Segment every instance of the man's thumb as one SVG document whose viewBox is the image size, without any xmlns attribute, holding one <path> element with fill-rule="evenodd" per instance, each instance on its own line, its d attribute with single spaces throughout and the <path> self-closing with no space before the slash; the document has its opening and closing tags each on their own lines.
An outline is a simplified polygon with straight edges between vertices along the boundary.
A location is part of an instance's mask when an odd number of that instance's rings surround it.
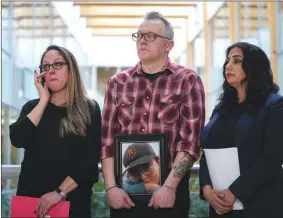
<svg viewBox="0 0 283 218">
<path fill-rule="evenodd" d="M 131 200 L 129 196 L 126 196 L 125 199 L 128 205 L 132 206 L 131 207 L 135 206 L 134 202 Z"/>
</svg>

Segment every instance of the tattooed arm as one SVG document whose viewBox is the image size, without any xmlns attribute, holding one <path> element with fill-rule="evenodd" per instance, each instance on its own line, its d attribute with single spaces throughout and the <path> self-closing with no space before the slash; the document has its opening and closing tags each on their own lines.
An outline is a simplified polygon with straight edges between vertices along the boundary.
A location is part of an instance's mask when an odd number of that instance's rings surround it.
<svg viewBox="0 0 283 218">
<path fill-rule="evenodd" d="M 174 162 L 173 168 L 172 169 L 164 184 L 175 189 L 176 189 L 178 185 L 182 179 L 188 172 L 191 168 L 196 160 L 194 156 L 192 156 L 186 152 L 178 152 Z"/>
</svg>

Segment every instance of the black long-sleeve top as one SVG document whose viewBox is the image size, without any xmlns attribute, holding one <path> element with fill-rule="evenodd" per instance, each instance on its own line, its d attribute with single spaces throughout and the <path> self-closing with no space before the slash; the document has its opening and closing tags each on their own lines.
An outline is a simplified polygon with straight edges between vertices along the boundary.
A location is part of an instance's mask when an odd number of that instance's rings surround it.
<svg viewBox="0 0 283 218">
<path fill-rule="evenodd" d="M 59 137 L 59 128 L 61 120 L 66 114 L 66 108 L 57 106 L 51 103 L 48 104 L 37 127 L 33 124 L 27 116 L 34 108 L 38 103 L 40 99 L 36 99 L 27 102 L 23 107 L 18 120 L 10 126 L 10 136 L 11 142 L 16 148 L 25 148 L 24 158 L 21 165 L 21 172 L 19 178 L 17 192 L 18 195 L 40 197 L 60 186 L 66 177 L 69 176 L 78 184 L 78 187 L 70 193 L 67 199 L 71 201 L 72 208 L 72 200 L 80 198 L 82 201 L 86 196 L 89 200 L 91 196 L 91 189 L 93 185 L 98 179 L 98 166 L 100 150 L 101 134 L 101 115 L 99 106 L 95 101 L 95 108 L 91 108 L 91 125 L 87 125 L 86 137 L 73 135 L 68 135 L 63 138 Z"/>
</svg>

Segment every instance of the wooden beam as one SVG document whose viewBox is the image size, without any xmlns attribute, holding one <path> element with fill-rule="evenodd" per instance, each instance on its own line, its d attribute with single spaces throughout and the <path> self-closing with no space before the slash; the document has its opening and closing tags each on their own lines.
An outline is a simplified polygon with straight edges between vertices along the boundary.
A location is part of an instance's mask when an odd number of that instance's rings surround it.
<svg viewBox="0 0 283 218">
<path fill-rule="evenodd" d="M 113 16 L 114 15 L 118 16 L 123 15 L 135 15 L 144 16 L 147 12 L 152 11 L 157 11 L 156 7 L 148 6 L 142 6 L 134 8 L 129 6 L 97 6 L 93 7 L 89 6 L 80 6 L 80 12 L 81 16 L 86 16 L 90 14 L 95 15 L 109 15 Z M 159 6 L 158 11 L 166 17 L 167 16 L 177 16 L 175 15 L 183 16 L 187 16 L 188 18 L 188 7 L 180 7 L 182 6 L 176 7 L 170 7 L 164 6 L 166 7 L 160 7 Z"/>
<path fill-rule="evenodd" d="M 36 7 L 48 6 L 50 5 L 49 2 L 29 2 L 31 3 L 25 2 L 26 3 L 21 2 L 11 1 L 13 5 L 13 8 L 28 7 L 33 7 L 33 5 Z M 5 8 L 9 6 L 8 3 L 9 5 L 9 1 L 2 1 L 1 4 L 2 8 Z"/>
<path fill-rule="evenodd" d="M 87 25 L 90 26 L 137 26 L 135 27 L 139 26 L 142 21 L 142 19 L 140 18 L 130 18 L 132 19 L 126 18 L 118 18 L 120 17 L 114 18 L 91 18 L 87 17 Z M 185 24 L 185 19 L 168 19 L 172 26 L 181 27 L 183 27 Z"/>
<path fill-rule="evenodd" d="M 220 26 L 214 25 L 214 29 L 217 30 L 226 30 L 228 33 L 228 28 L 230 27 L 226 26 Z M 250 30 L 254 31 L 258 31 L 258 28 L 256 27 L 249 27 L 249 32 Z M 241 25 L 239 29 L 242 31 L 243 31 L 245 27 Z"/>
<path fill-rule="evenodd" d="M 249 14 L 245 14 L 246 12 L 243 7 L 243 5 L 241 5 L 240 10 L 240 17 L 246 17 L 244 18 L 253 17 L 257 16 L 257 12 L 258 8 L 256 7 L 247 7 L 248 13 Z M 227 17 L 227 12 L 224 7 L 222 11 L 221 9 L 217 14 L 217 16 L 222 17 Z M 262 14 L 262 16 L 263 18 L 266 13 L 267 15 L 267 8 L 261 8 Z"/>
<path fill-rule="evenodd" d="M 140 19 L 144 17 L 146 15 L 144 14 L 135 15 L 133 14 L 120 14 L 122 15 L 116 14 L 98 14 L 86 13 L 85 11 L 81 11 L 81 13 L 80 13 L 82 17 L 97 19 L 96 18 L 114 19 L 118 18 L 129 19 Z M 165 17 L 169 19 L 187 19 L 188 15 L 180 15 L 176 14 L 178 15 L 166 15 Z"/>
<path fill-rule="evenodd" d="M 252 15 L 248 17 L 248 20 L 254 21 L 260 19 L 266 21 L 268 20 L 266 16 L 262 15 L 263 16 L 259 18 L 257 15 Z M 220 20 L 223 22 L 224 21 L 229 19 L 229 16 L 215 16 L 215 19 Z M 241 20 L 245 20 L 246 18 L 243 16 L 240 17 Z"/>
<path fill-rule="evenodd" d="M 160 7 L 164 6 L 173 7 L 177 7 L 181 6 L 188 7 L 195 7 L 196 5 L 196 3 L 192 2 L 173 2 L 175 1 L 169 2 L 129 2 L 102 2 L 104 1 L 98 2 L 85 2 L 75 1 L 74 4 L 88 6 L 123 6 L 138 7 L 146 5 L 147 6 Z"/>
<path fill-rule="evenodd" d="M 229 37 L 232 44 L 235 43 L 235 35 L 236 37 L 235 32 L 235 2 L 231 1 L 230 1 L 226 4 L 228 4 L 228 8 L 229 20 L 228 19 L 229 23 Z"/>
<path fill-rule="evenodd" d="M 69 33 L 68 29 L 59 29 L 52 31 L 49 30 L 51 29 L 35 29 L 34 31 L 32 30 L 22 29 L 21 29 L 14 30 L 14 32 L 17 37 L 55 37 L 60 36 L 64 37 L 71 36 L 70 31 Z"/>
<path fill-rule="evenodd" d="M 43 30 L 41 29 L 49 30 L 51 29 L 51 25 L 44 25 L 32 26 L 28 26 L 24 25 L 26 26 L 19 26 L 14 29 L 32 30 L 35 29 L 39 29 Z M 55 24 L 52 28 L 53 30 L 64 29 L 69 28 L 65 25 L 61 25 L 57 26 Z"/>
<path fill-rule="evenodd" d="M 113 29 L 117 28 L 128 29 L 126 28 L 133 29 L 138 29 L 138 24 L 137 26 L 133 25 L 129 25 L 123 24 L 125 25 L 88 25 L 88 27 L 92 28 L 96 29 L 94 28 L 100 28 L 111 29 L 115 28 Z M 173 26 L 173 29 L 181 29 L 181 27 L 179 26 Z"/>
<path fill-rule="evenodd" d="M 136 32 L 137 30 L 137 28 L 110 28 L 93 28 L 92 31 L 92 35 L 95 36 L 127 36 L 131 37 L 132 33 Z"/>
<path fill-rule="evenodd" d="M 50 17 L 42 17 L 38 19 L 34 19 L 34 21 L 31 19 L 23 19 L 17 20 L 17 22 L 19 25 L 20 26 L 32 26 L 34 25 L 35 27 L 40 26 L 47 26 L 51 24 L 51 23 L 56 26 L 63 25 L 64 25 L 63 20 L 62 22 L 61 17 L 57 16 L 57 17 L 51 19 Z"/>
<path fill-rule="evenodd" d="M 193 44 L 189 43 L 189 18 L 187 18 L 186 21 L 185 29 L 186 33 L 185 32 L 186 36 L 186 67 L 190 68 L 191 69 L 195 70 L 195 68 L 193 58 L 193 50 L 192 45 Z"/>
<path fill-rule="evenodd" d="M 276 40 L 277 42 L 276 33 L 276 2 L 272 1 L 267 3 L 268 5 L 268 17 L 270 33 L 270 41 L 271 59 L 271 66 L 272 68 L 274 81 L 276 82 L 278 81 L 277 74 L 277 49 Z"/>
<path fill-rule="evenodd" d="M 13 11 L 14 14 L 19 17 L 25 17 L 29 16 L 34 17 L 32 16 L 36 17 L 39 16 L 50 17 L 50 7 L 44 7 L 42 8 L 38 7 L 33 10 L 33 8 L 31 7 L 17 7 L 19 8 L 14 8 Z M 52 8 L 53 12 L 53 16 L 57 16 L 59 15 L 56 9 Z M 3 17 L 3 14 L 2 15 Z"/>
</svg>

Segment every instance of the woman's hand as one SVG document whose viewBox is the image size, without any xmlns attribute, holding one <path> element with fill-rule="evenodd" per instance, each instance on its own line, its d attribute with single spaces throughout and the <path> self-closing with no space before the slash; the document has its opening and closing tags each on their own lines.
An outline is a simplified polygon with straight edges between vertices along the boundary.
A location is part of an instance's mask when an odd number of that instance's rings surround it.
<svg viewBox="0 0 283 218">
<path fill-rule="evenodd" d="M 234 203 L 236 200 L 236 198 L 234 194 L 228 189 L 223 189 L 225 190 L 221 190 L 220 192 L 220 194 L 221 192 L 223 197 L 220 197 L 226 202 L 228 202 L 234 204 Z"/>
<path fill-rule="evenodd" d="M 211 206 L 215 209 L 216 213 L 221 214 L 227 213 L 231 211 L 233 207 L 233 203 L 232 202 L 228 202 L 224 200 L 225 198 L 223 197 L 225 197 L 223 192 L 220 192 L 212 188 L 211 186 L 207 185 L 208 186 L 204 186 L 203 191 L 205 199 L 208 201 Z"/>
<path fill-rule="evenodd" d="M 47 214 L 50 208 L 54 205 L 58 203 L 62 200 L 62 198 L 57 192 L 53 191 L 43 195 L 39 200 L 36 206 L 35 211 L 38 215 L 43 216 Z"/>
<path fill-rule="evenodd" d="M 45 103 L 47 103 L 49 101 L 50 97 L 50 93 L 46 84 L 45 82 L 42 86 L 42 80 L 45 74 L 46 73 L 39 74 L 35 71 L 34 79 L 34 83 L 38 92 L 40 100 L 44 102 Z"/>
</svg>

